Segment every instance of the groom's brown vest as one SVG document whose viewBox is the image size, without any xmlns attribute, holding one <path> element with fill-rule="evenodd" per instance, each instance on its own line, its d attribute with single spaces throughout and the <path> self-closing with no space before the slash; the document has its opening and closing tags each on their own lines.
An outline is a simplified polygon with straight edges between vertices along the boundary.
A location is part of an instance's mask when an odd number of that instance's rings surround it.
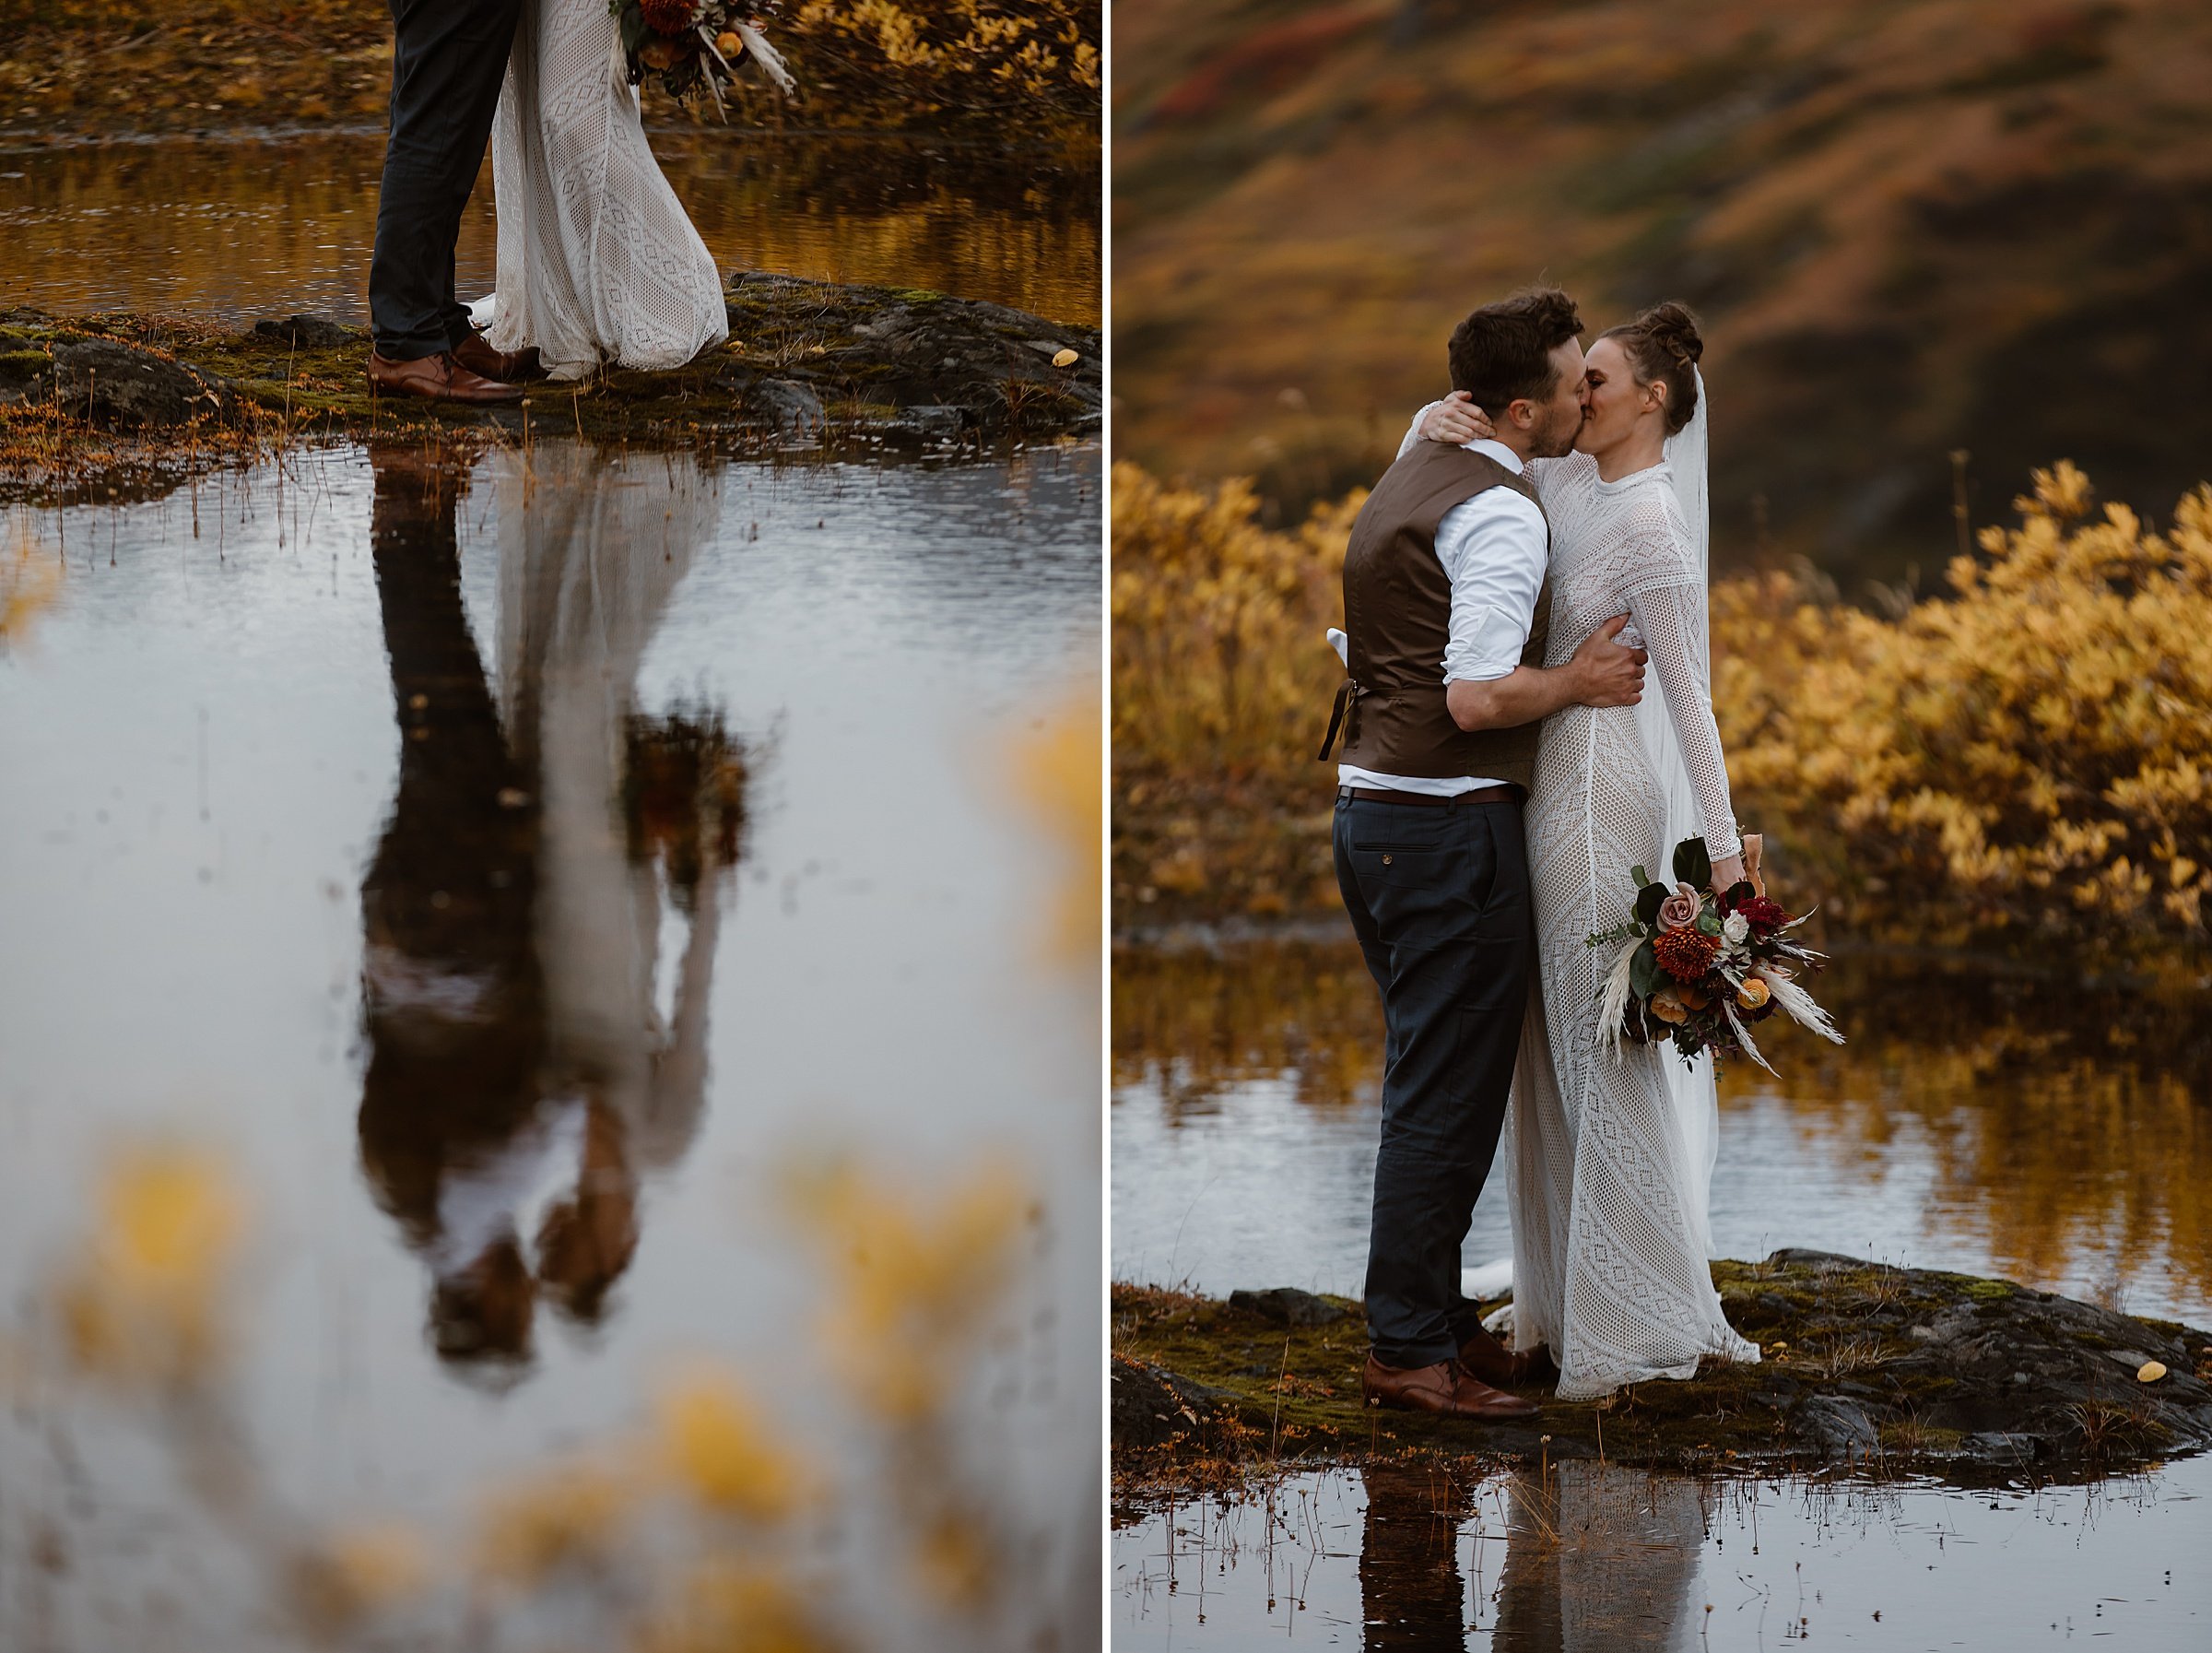
<svg viewBox="0 0 2212 1653">
<path fill-rule="evenodd" d="M 1540 725 L 1468 732 L 1458 728 L 1447 708 L 1442 662 L 1449 639 L 1451 584 L 1434 549 L 1438 524 L 1450 509 L 1491 488 L 1509 487 L 1542 507 L 1529 480 L 1496 461 L 1465 448 L 1423 440 L 1384 474 L 1355 519 L 1342 575 L 1349 675 L 1339 694 L 1319 757 L 1327 760 L 1341 720 L 1345 740 L 1337 760 L 1384 774 L 1428 777 L 1479 776 L 1506 781 L 1526 792 L 1532 782 Z M 1538 596 L 1523 664 L 1541 666 L 1547 636 L 1550 602 L 1547 574 Z"/>
</svg>

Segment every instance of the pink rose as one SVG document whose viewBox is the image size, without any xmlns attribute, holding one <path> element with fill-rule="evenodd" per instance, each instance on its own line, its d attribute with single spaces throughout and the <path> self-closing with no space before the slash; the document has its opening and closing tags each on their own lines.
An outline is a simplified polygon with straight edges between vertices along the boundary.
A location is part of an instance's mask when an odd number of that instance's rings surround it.
<svg viewBox="0 0 2212 1653">
<path fill-rule="evenodd" d="M 1699 894 L 1687 883 L 1677 885 L 1676 892 L 1663 902 L 1658 911 L 1658 927 L 1664 930 L 1681 929 L 1694 925 L 1701 911 Z"/>
</svg>

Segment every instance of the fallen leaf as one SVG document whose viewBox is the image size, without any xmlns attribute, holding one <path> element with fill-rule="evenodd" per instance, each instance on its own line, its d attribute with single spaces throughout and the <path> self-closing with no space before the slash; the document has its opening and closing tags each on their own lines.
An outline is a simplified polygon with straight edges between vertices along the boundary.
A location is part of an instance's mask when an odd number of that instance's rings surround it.
<svg viewBox="0 0 2212 1653">
<path fill-rule="evenodd" d="M 2153 1359 L 2141 1366 L 2136 1375 L 2139 1382 L 2146 1384 L 2155 1383 L 2166 1376 L 2168 1368 L 2161 1363 Z"/>
</svg>

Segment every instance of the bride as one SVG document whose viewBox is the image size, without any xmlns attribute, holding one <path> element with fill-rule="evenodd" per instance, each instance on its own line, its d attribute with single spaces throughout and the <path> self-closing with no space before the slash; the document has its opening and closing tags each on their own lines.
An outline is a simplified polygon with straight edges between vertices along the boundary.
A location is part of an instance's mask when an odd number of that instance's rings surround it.
<svg viewBox="0 0 2212 1653">
<path fill-rule="evenodd" d="M 1566 707 L 1545 722 L 1525 821 L 1538 946 L 1540 990 L 1530 995 L 1509 1115 L 1514 1302 L 1510 1312 L 1515 1350 L 1552 1352 L 1560 1399 L 1591 1399 L 1649 1377 L 1693 1377 L 1701 1355 L 1751 1363 L 1760 1352 L 1728 1326 L 1711 1279 L 1708 1196 L 1717 1144 L 1717 1106 L 1711 1057 L 1688 1067 L 1665 1045 L 1637 1046 L 1616 1057 L 1597 1016 L 1602 958 L 1585 939 L 1623 923 L 1636 896 L 1631 868 L 1666 868 L 1675 843 L 1702 833 L 1712 856 L 1714 888 L 1725 891 L 1746 871 L 1710 694 L 1707 601 L 1706 403 L 1697 364 L 1703 349 L 1694 316 L 1680 304 L 1662 303 L 1603 335 L 1587 352 L 1587 414 L 1571 455 L 1530 463 L 1550 528 L 1551 622 L 1546 666 L 1566 662 L 1609 616 L 1633 617 L 1617 641 L 1643 647 L 1663 692 L 1630 708 Z M 1457 443 L 1492 434 L 1488 418 L 1459 394 L 1419 413 L 1399 453 L 1420 438 Z"/>
<path fill-rule="evenodd" d="M 643 132 L 639 94 L 625 77 L 616 19 L 602 0 L 524 0 L 498 104 L 491 148 L 498 224 L 496 291 L 471 307 L 472 319 L 514 371 L 527 374 L 534 364 L 556 380 L 580 379 L 604 365 L 670 370 L 727 337 L 726 310 L 715 261 L 654 159 Z"/>
</svg>

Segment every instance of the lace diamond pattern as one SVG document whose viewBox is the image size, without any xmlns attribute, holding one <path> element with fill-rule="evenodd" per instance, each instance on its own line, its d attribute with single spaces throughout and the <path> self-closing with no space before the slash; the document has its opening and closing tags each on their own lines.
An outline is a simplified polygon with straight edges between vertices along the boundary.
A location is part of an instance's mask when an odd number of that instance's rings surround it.
<svg viewBox="0 0 2212 1653">
<path fill-rule="evenodd" d="M 726 309 L 714 260 L 652 156 L 635 97 L 615 74 L 616 20 L 599 0 L 525 0 L 495 122 L 492 153 L 498 215 L 497 292 L 488 337 L 502 351 L 535 346 L 555 378 L 581 378 L 604 361 L 646 370 L 677 367 L 727 337 Z"/>
<path fill-rule="evenodd" d="M 1728 1327 L 1707 1268 L 1687 1142 L 1660 1064 L 1679 1059 L 1661 1047 L 1632 1048 L 1618 1060 L 1606 1045 L 1595 1010 L 1605 958 L 1585 938 L 1623 922 L 1632 900 L 1631 868 L 1665 866 L 1665 800 L 1630 709 L 1569 708 L 1547 722 L 1526 820 L 1543 992 L 1532 996 L 1516 1075 L 1509 1139 L 1515 1242 L 1515 1344 L 1549 1343 L 1561 1368 L 1560 1397 L 1587 1399 L 1643 1378 L 1692 1376 L 1702 1354 L 1756 1361 L 1759 1352 Z M 1553 607 L 1547 665 L 1562 664 L 1608 617 L 1631 615 L 1624 641 L 1641 641 L 1697 791 L 1708 842 L 1717 858 L 1738 846 L 1704 664 L 1705 595 L 1665 466 L 1606 485 L 1586 455 L 1535 465 L 1535 472 L 1551 525 Z"/>
</svg>

